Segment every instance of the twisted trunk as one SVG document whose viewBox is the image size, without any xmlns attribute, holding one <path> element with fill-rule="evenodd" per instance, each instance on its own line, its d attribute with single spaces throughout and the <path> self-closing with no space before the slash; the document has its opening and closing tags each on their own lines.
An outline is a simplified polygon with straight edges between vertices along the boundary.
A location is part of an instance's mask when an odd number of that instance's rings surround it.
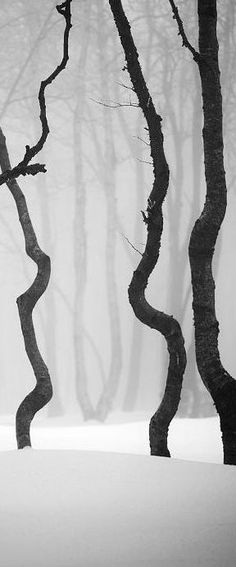
<svg viewBox="0 0 236 567">
<path fill-rule="evenodd" d="M 27 446 L 31 446 L 30 433 L 30 426 L 35 413 L 48 403 L 52 396 L 52 386 L 48 369 L 38 349 L 33 322 L 32 315 L 33 310 L 38 300 L 42 295 L 46 289 L 50 278 L 50 259 L 40 248 L 32 225 L 24 195 L 15 179 L 11 179 L 6 183 L 15 201 L 25 240 L 25 246 L 27 255 L 36 263 L 38 270 L 35 280 L 29 288 L 21 295 L 17 299 L 17 303 L 25 346 L 25 349 L 33 369 L 36 380 L 36 386 L 25 398 L 18 408 L 16 416 L 16 430 L 17 444 L 19 449 Z M 8 154 L 5 136 L 0 128 L 0 164 L 2 172 L 12 169 Z"/>
<path fill-rule="evenodd" d="M 203 210 L 193 229 L 190 240 L 189 248 L 193 293 L 193 305 L 197 364 L 202 379 L 213 399 L 220 417 L 224 454 L 224 464 L 236 464 L 236 382 L 222 366 L 218 346 L 219 325 L 216 317 L 215 306 L 215 284 L 212 272 L 212 260 L 217 236 L 225 214 L 226 206 L 226 187 L 223 154 L 222 111 L 222 102 L 218 56 L 218 44 L 216 31 L 217 19 L 216 0 L 198 0 L 199 31 L 199 56 L 197 60 L 201 78 L 204 120 L 203 133 L 204 155 L 205 159 L 206 199 Z"/>
<path fill-rule="evenodd" d="M 157 113 L 142 73 L 137 50 L 132 37 L 130 26 L 122 7 L 121 0 L 109 0 L 110 5 L 126 58 L 127 68 L 140 106 L 146 120 L 149 137 L 151 154 L 153 165 L 154 183 L 148 201 L 147 212 L 142 214 L 147 227 L 147 239 L 145 249 L 141 260 L 133 275 L 129 288 L 129 299 L 135 314 L 140 321 L 152 328 L 162 333 L 166 340 L 169 353 L 169 368 L 164 396 L 160 406 L 151 419 L 149 430 L 151 455 L 170 456 L 167 444 L 168 427 L 177 410 L 181 392 L 183 375 L 186 364 L 184 342 L 180 326 L 174 318 L 153 308 L 147 301 L 145 297 L 145 290 L 147 286 L 149 277 L 158 261 L 163 224 L 162 205 L 169 185 L 169 169 L 166 161 L 163 144 L 163 136 L 161 128 L 161 118 Z"/>
<path fill-rule="evenodd" d="M 31 147 L 27 145 L 23 159 L 18 165 L 12 168 L 8 154 L 5 136 L 0 128 L 0 165 L 2 172 L 0 176 L 0 185 L 6 183 L 15 201 L 25 240 L 25 247 L 27 255 L 36 263 L 38 269 L 37 274 L 31 286 L 21 295 L 17 299 L 17 303 L 26 351 L 34 372 L 36 380 L 36 386 L 25 398 L 18 408 L 16 416 L 16 433 L 18 449 L 31 446 L 30 433 L 30 426 L 35 413 L 41 409 L 52 398 L 52 385 L 48 370 L 38 348 L 33 322 L 32 313 L 37 302 L 47 288 L 50 276 L 50 258 L 40 249 L 31 221 L 24 195 L 15 179 L 20 175 L 32 174 L 34 175 L 40 171 L 45 171 L 45 167 L 40 164 L 30 164 L 31 161 L 43 147 L 49 133 L 46 108 L 45 93 L 46 87 L 51 84 L 65 67 L 69 58 L 68 51 L 68 43 L 71 24 L 71 13 L 70 8 L 71 0 L 67 0 L 55 8 L 64 17 L 65 21 L 62 61 L 47 78 L 41 82 L 38 97 L 40 109 L 41 134 L 37 142 Z"/>
</svg>

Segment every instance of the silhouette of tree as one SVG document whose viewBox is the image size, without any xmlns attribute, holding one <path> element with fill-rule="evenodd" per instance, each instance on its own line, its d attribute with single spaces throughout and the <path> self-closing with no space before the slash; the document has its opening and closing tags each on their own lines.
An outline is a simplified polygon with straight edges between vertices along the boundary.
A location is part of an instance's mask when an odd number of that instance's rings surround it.
<svg viewBox="0 0 236 567">
<path fill-rule="evenodd" d="M 203 141 L 206 187 L 206 198 L 203 210 L 196 222 L 192 231 L 189 246 L 189 254 L 191 270 L 193 294 L 193 306 L 195 333 L 196 357 L 198 367 L 202 380 L 213 399 L 220 418 L 225 464 L 236 464 L 236 382 L 223 367 L 221 363 L 218 345 L 219 324 L 216 317 L 215 304 L 215 283 L 212 271 L 212 261 L 217 237 L 225 215 L 227 200 L 227 196 L 224 165 L 223 135 L 222 128 L 222 100 L 218 57 L 217 22 L 217 0 L 198 0 L 199 44 L 199 52 L 195 50 L 187 38 L 178 10 L 173 0 L 169 0 L 173 11 L 184 46 L 190 50 L 198 66 L 201 80 L 203 107 Z"/>
<path fill-rule="evenodd" d="M 6 183 L 15 201 L 25 240 L 25 247 L 27 255 L 36 263 L 38 269 L 36 277 L 30 287 L 21 295 L 17 299 L 17 303 L 26 352 L 33 369 L 36 380 L 36 386 L 24 399 L 17 410 L 16 419 L 16 432 L 18 449 L 31 446 L 30 431 L 30 426 L 35 413 L 45 406 L 52 397 L 52 385 L 48 369 L 39 351 L 34 328 L 32 313 L 37 302 L 46 290 L 50 276 L 50 258 L 39 247 L 24 195 L 16 179 L 22 175 L 32 175 L 46 171 L 43 164 L 32 164 L 31 161 L 43 147 L 48 136 L 49 132 L 46 109 L 45 92 L 47 86 L 52 83 L 65 67 L 69 58 L 68 51 L 68 42 L 71 25 L 71 15 L 70 8 L 71 0 L 67 0 L 57 7 L 57 11 L 65 18 L 65 24 L 63 48 L 63 55 L 60 63 L 48 77 L 41 82 L 38 96 L 40 109 L 41 134 L 37 142 L 32 146 L 26 146 L 24 157 L 17 165 L 12 168 L 9 158 L 5 136 L 0 129 L 0 164 L 2 172 L 0 176 L 0 185 Z"/>
<path fill-rule="evenodd" d="M 133 87 L 138 99 L 138 103 L 145 117 L 149 136 L 150 150 L 153 165 L 154 183 L 148 201 L 147 211 L 142 215 L 147 228 L 147 239 L 145 249 L 140 262 L 133 275 L 129 288 L 129 299 L 135 314 L 139 320 L 150 327 L 159 331 L 165 337 L 170 358 L 165 392 L 160 406 L 151 419 L 149 429 L 150 446 L 152 455 L 170 456 L 167 441 L 169 425 L 177 410 L 180 398 L 183 375 L 186 364 L 186 358 L 183 338 L 180 326 L 174 318 L 153 308 L 146 300 L 145 293 L 149 277 L 158 261 L 163 223 L 162 205 L 167 192 L 169 181 L 169 170 L 163 147 L 163 136 L 161 128 L 161 118 L 157 113 L 151 96 L 148 89 L 140 66 L 138 53 L 131 32 L 130 25 L 125 14 L 120 0 L 109 0 L 114 19 L 125 55 L 127 68 Z"/>
</svg>

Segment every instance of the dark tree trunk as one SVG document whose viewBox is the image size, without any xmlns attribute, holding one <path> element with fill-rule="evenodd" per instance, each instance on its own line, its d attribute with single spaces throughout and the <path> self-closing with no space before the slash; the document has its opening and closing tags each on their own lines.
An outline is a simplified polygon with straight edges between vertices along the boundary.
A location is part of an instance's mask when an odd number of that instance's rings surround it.
<svg viewBox="0 0 236 567">
<path fill-rule="evenodd" d="M 38 272 L 34 281 L 27 291 L 17 298 L 17 303 L 20 319 L 22 332 L 24 339 L 26 351 L 34 372 L 37 382 L 35 387 L 26 397 L 20 405 L 17 411 L 16 418 L 16 430 L 17 444 L 19 449 L 27 446 L 31 446 L 30 433 L 30 428 L 31 422 L 36 412 L 46 405 L 52 397 L 52 386 L 47 366 L 44 362 L 38 348 L 34 328 L 32 317 L 32 312 L 38 300 L 46 290 L 50 276 L 50 259 L 39 247 L 29 215 L 25 198 L 16 180 L 10 179 L 7 183 L 9 189 L 15 201 L 25 240 L 26 253 L 37 264 Z M 5 138 L 0 129 L 0 165 L 3 172 L 11 169 Z"/>
<path fill-rule="evenodd" d="M 46 171 L 43 164 L 29 163 L 43 148 L 49 133 L 46 109 L 45 92 L 47 86 L 52 83 L 65 67 L 69 58 L 68 51 L 68 42 L 71 25 L 71 12 L 70 8 L 71 0 L 66 0 L 60 5 L 56 6 L 57 11 L 64 17 L 65 21 L 62 61 L 47 78 L 41 82 L 38 97 L 40 109 L 41 134 L 34 146 L 26 146 L 24 157 L 16 166 L 12 168 L 8 154 L 5 137 L 0 128 L 0 165 L 2 172 L 0 176 L 0 185 L 6 183 L 15 201 L 25 240 L 25 247 L 27 255 L 36 263 L 38 269 L 37 274 L 31 286 L 21 295 L 16 299 L 20 318 L 21 327 L 25 345 L 25 349 L 34 372 L 36 380 L 36 386 L 25 398 L 18 408 L 16 416 L 16 432 L 18 449 L 31 446 L 30 433 L 30 428 L 32 420 L 37 411 L 46 405 L 52 396 L 52 386 L 48 369 L 39 351 L 35 334 L 32 313 L 37 302 L 46 290 L 49 281 L 51 268 L 50 259 L 39 247 L 28 210 L 25 197 L 16 180 L 20 175 L 32 175 Z"/>
<path fill-rule="evenodd" d="M 217 19 L 216 0 L 198 0 L 199 29 L 199 55 L 196 59 L 198 64 L 201 78 L 204 120 L 203 135 L 205 166 L 205 174 L 207 190 L 204 208 L 192 231 L 189 247 L 193 293 L 193 303 L 197 365 L 202 379 L 213 399 L 220 417 L 224 454 L 224 464 L 236 464 L 236 382 L 222 366 L 218 348 L 219 325 L 216 317 L 215 306 L 215 285 L 212 273 L 212 260 L 217 236 L 225 214 L 226 206 L 226 188 L 223 155 L 222 115 L 222 103 L 220 79 L 218 60 L 218 44 L 216 32 Z"/>
<path fill-rule="evenodd" d="M 145 293 L 149 277 L 158 261 L 163 223 L 162 206 L 169 185 L 169 170 L 164 153 L 163 142 L 163 135 L 161 129 L 161 117 L 157 114 L 141 70 L 137 50 L 132 37 L 129 23 L 123 10 L 121 0 L 109 0 L 111 8 L 126 58 L 127 67 L 138 101 L 146 120 L 149 134 L 150 148 L 153 165 L 154 180 L 152 190 L 149 197 L 147 210 L 143 217 L 147 227 L 147 240 L 144 252 L 141 260 L 133 275 L 129 288 L 129 299 L 135 314 L 139 320 L 150 327 L 162 333 L 166 340 L 170 357 L 167 381 L 164 396 L 160 406 L 151 419 L 149 431 L 151 455 L 170 456 L 167 444 L 168 431 L 169 425 L 177 410 L 181 392 L 183 375 L 186 364 L 186 358 L 183 338 L 180 326 L 174 318 L 154 309 L 146 300 Z"/>
<path fill-rule="evenodd" d="M 186 236 L 186 251 L 188 245 L 189 235 L 194 222 L 196 213 L 199 214 L 201 209 L 200 203 L 201 199 L 200 189 L 201 185 L 203 148 L 202 145 L 201 122 L 202 111 L 201 106 L 201 85 L 197 67 L 194 71 L 194 90 L 195 92 L 193 102 L 192 134 L 191 138 L 192 148 L 193 172 L 193 188 L 192 211 Z M 187 352 L 187 364 L 185 376 L 185 388 L 182 393 L 182 402 L 184 401 L 185 393 L 190 397 L 189 401 L 188 416 L 193 418 L 211 416 L 216 414 L 212 399 L 203 384 L 200 378 L 196 363 L 195 342 L 194 331 L 192 328 L 190 342 Z"/>
</svg>

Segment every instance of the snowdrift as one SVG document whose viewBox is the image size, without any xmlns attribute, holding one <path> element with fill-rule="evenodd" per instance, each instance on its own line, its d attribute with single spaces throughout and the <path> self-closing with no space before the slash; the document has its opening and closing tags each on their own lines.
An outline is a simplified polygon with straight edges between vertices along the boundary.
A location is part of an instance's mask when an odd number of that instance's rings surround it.
<svg viewBox="0 0 236 567">
<path fill-rule="evenodd" d="M 21 451 L 4 451 L 0 453 L 1 482 L 0 487 L 0 564 L 4 567 L 138 567 L 156 567 L 160 566 L 183 567 L 205 566 L 232 567 L 236 564 L 236 474 L 235 467 L 145 456 L 93 451 L 62 451 L 25 449 Z"/>
</svg>

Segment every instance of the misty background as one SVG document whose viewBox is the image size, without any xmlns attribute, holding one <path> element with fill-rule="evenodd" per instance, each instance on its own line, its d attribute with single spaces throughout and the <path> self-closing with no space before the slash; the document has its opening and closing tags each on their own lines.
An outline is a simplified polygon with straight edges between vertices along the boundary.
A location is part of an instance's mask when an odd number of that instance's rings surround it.
<svg viewBox="0 0 236 567">
<path fill-rule="evenodd" d="M 145 209 L 152 182 L 152 169 L 145 123 L 130 84 L 120 43 L 108 3 L 104 0 L 73 0 L 72 5 L 73 25 L 70 38 L 70 59 L 66 69 L 48 89 L 46 95 L 50 134 L 38 161 L 46 164 L 47 174 L 18 180 L 27 200 L 32 221 L 41 247 L 51 257 L 52 275 L 48 289 L 34 311 L 35 328 L 40 349 L 50 371 L 54 389 L 54 398 L 42 413 L 53 416 L 73 413 L 83 418 L 94 417 L 102 421 L 116 409 L 125 413 L 136 410 L 154 412 L 158 405 L 165 381 L 167 366 L 166 343 L 161 335 L 143 325 L 136 319 L 128 302 L 127 289 L 144 247 L 146 230 L 140 212 Z M 195 365 L 188 243 L 191 229 L 202 208 L 205 192 L 201 135 L 202 121 L 200 87 L 197 67 L 188 52 L 182 48 L 168 2 L 164 0 L 124 0 L 123 4 L 132 27 L 144 74 L 158 111 L 161 115 L 166 152 L 171 174 L 171 181 L 164 207 L 164 227 L 160 258 L 147 289 L 147 298 L 153 306 L 175 316 L 181 322 L 186 343 L 188 362 L 178 416 L 194 417 L 215 415 L 212 401 L 201 382 Z M 37 97 L 40 83 L 61 60 L 64 25 L 51 0 L 40 0 L 30 3 L 25 0 L 2 1 L 0 8 L 0 122 L 7 140 L 12 166 L 23 157 L 26 144 L 34 144 L 40 132 Z M 235 279 L 236 195 L 235 191 L 236 107 L 236 86 L 234 75 L 236 48 L 235 7 L 232 0 L 219 3 L 218 33 L 224 110 L 225 160 L 228 188 L 228 209 L 217 244 L 214 261 L 216 285 L 217 316 L 220 324 L 220 348 L 223 364 L 232 375 L 236 375 L 235 329 L 236 319 Z M 1 189 L 0 224 L 0 414 L 13 414 L 24 397 L 35 384 L 33 373 L 25 352 L 15 299 L 29 287 L 36 273 L 35 265 L 25 254 L 22 234 L 12 196 L 5 185 Z M 196 2 L 179 0 L 179 8 L 190 41 L 197 46 Z"/>
</svg>

